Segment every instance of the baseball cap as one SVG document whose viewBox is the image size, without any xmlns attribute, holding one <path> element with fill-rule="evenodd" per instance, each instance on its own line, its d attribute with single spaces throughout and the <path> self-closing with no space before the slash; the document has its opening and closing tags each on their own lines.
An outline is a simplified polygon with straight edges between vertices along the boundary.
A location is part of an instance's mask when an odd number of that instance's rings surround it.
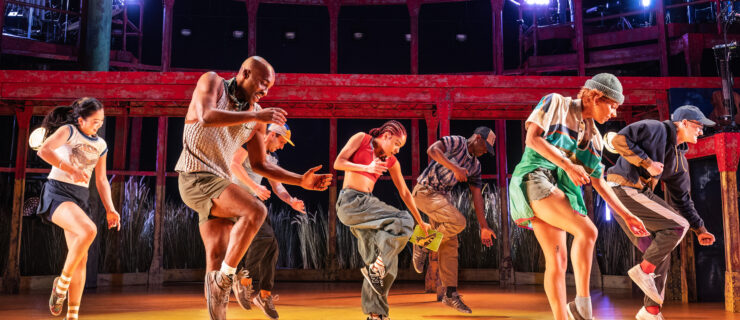
<svg viewBox="0 0 740 320">
<path fill-rule="evenodd" d="M 495 151 L 493 145 L 495 141 L 495 135 L 491 129 L 487 127 L 483 126 L 482 126 L 475 129 L 474 133 L 479 135 L 485 139 L 486 145 L 487 150 L 492 156 L 495 155 Z"/>
<path fill-rule="evenodd" d="M 269 131 L 276 132 L 274 133 L 278 134 L 284 138 L 290 145 L 295 146 L 295 145 L 291 140 L 291 131 L 288 125 L 286 124 L 282 125 L 270 124 L 267 129 Z"/>
<path fill-rule="evenodd" d="M 683 120 L 690 120 L 699 122 L 705 126 L 710 127 L 714 126 L 716 123 L 713 121 L 708 119 L 698 107 L 691 105 L 685 105 L 678 108 L 673 112 L 672 117 L 672 121 L 677 122 Z"/>
</svg>

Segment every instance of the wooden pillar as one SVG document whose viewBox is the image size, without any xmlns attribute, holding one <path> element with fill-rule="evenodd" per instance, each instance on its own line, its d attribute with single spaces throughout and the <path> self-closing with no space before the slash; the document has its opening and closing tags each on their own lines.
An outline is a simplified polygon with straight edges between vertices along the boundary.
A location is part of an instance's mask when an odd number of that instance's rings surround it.
<svg viewBox="0 0 740 320">
<path fill-rule="evenodd" d="M 670 113 L 668 101 L 668 95 L 666 90 L 662 90 L 655 93 L 657 97 L 656 105 L 658 110 L 659 116 L 659 121 L 670 120 Z"/>
<path fill-rule="evenodd" d="M 126 108 L 125 113 L 116 117 L 115 145 L 113 151 L 113 170 L 126 170 L 127 149 L 129 130 L 129 125 L 128 108 Z M 111 184 L 111 194 L 114 206 L 118 211 L 122 210 L 125 195 L 125 176 L 116 174 Z M 113 260 L 115 266 L 114 270 L 108 270 L 111 272 L 120 272 L 120 264 L 121 260 L 120 251 L 120 232 L 109 232 L 106 236 L 115 240 L 108 243 L 113 244 L 107 247 L 105 254 Z"/>
<path fill-rule="evenodd" d="M 167 132 L 168 120 L 167 116 L 159 116 L 158 121 L 157 150 L 156 171 L 155 208 L 154 225 L 153 256 L 149 270 L 148 277 L 148 284 L 151 286 L 158 286 L 162 284 L 163 280 L 163 264 L 162 259 L 163 255 L 162 248 L 162 224 L 166 198 L 165 197 L 166 174 Z"/>
<path fill-rule="evenodd" d="M 504 70 L 504 57 L 503 52 L 504 48 L 503 41 L 503 0 L 491 0 L 492 20 L 492 28 L 493 68 L 494 74 L 499 75 L 503 74 Z"/>
<path fill-rule="evenodd" d="M 131 142 L 129 162 L 129 170 L 133 171 L 137 171 L 139 170 L 141 150 L 141 139 L 143 124 L 143 118 L 139 117 L 133 117 L 131 121 L 131 126 L 130 130 L 131 134 Z"/>
<path fill-rule="evenodd" d="M 420 174 L 420 147 L 419 124 L 419 119 L 411 119 L 411 136 L 412 158 L 412 179 L 411 184 L 412 188 L 416 184 L 416 180 Z"/>
<path fill-rule="evenodd" d="M 425 292 L 432 293 L 437 292 L 437 301 L 441 301 L 441 291 L 440 293 L 441 282 L 439 278 L 438 254 L 430 251 L 428 258 L 428 264 L 425 276 Z M 437 141 L 437 132 L 439 121 L 436 113 L 429 112 L 425 114 L 425 120 L 427 127 L 427 144 L 425 150 L 430 146 Z M 431 157 L 427 157 L 427 165 L 432 161 Z"/>
<path fill-rule="evenodd" d="M 18 126 L 18 139 L 16 145 L 16 160 L 15 164 L 13 196 L 11 224 L 10 226 L 8 258 L 5 272 L 3 276 L 3 285 L 5 293 L 18 293 L 20 288 L 20 270 L 19 266 L 20 262 L 21 240 L 23 208 L 25 194 L 26 174 L 26 164 L 28 148 L 28 140 L 30 123 L 33 107 L 28 106 L 21 108 L 16 108 L 15 113 Z"/>
<path fill-rule="evenodd" d="M 246 0 L 245 3 L 247 7 L 248 19 L 248 56 L 252 56 L 256 55 L 257 35 L 257 16 L 259 4 L 259 0 Z"/>
<path fill-rule="evenodd" d="M 330 146 L 329 154 L 330 158 L 329 167 L 332 178 L 332 183 L 329 188 L 328 229 L 329 227 L 328 247 L 327 251 L 328 265 L 330 269 L 338 269 L 338 263 L 336 259 L 337 241 L 337 234 L 336 230 L 337 226 L 337 214 L 336 209 L 338 178 L 337 172 L 333 166 L 337 156 L 338 152 L 337 130 L 338 122 L 336 118 L 330 118 L 330 130 L 329 134 Z"/>
<path fill-rule="evenodd" d="M 340 12 L 340 8 L 341 4 L 338 0 L 329 0 L 328 5 L 327 5 L 329 14 L 330 22 L 330 73 L 335 75 L 338 71 L 338 16 Z"/>
<path fill-rule="evenodd" d="M 664 4 L 663 0 L 656 0 L 655 7 L 656 5 L 656 25 L 659 31 L 658 43 L 659 49 L 659 60 L 661 76 L 665 77 L 669 76 L 668 63 L 668 52 L 667 35 L 665 21 L 665 11 Z"/>
<path fill-rule="evenodd" d="M 577 53 L 578 73 L 579 76 L 585 76 L 585 52 L 584 43 L 583 20 L 583 0 L 573 0 L 574 10 L 574 28 L 576 40 L 576 47 L 575 49 Z"/>
<path fill-rule="evenodd" d="M 509 233 L 508 192 L 508 164 L 506 154 L 506 144 L 507 140 L 506 133 L 506 120 L 495 120 L 497 168 L 497 181 L 499 192 L 500 206 L 501 210 L 500 215 L 500 219 L 501 227 L 497 235 L 500 252 L 499 259 L 500 287 L 505 288 L 512 286 L 514 284 L 513 269 L 513 265 L 511 255 L 511 247 Z"/>
<path fill-rule="evenodd" d="M 680 298 L 683 303 L 693 302 L 697 301 L 696 272 L 695 264 L 694 241 L 695 234 L 689 230 L 680 244 L 680 274 L 681 294 Z"/>
<path fill-rule="evenodd" d="M 439 124 L 439 120 L 437 116 L 430 112 L 425 114 L 425 121 L 427 128 L 427 144 L 425 150 L 435 142 L 437 141 L 437 132 Z M 427 165 L 433 160 L 429 157 L 427 157 Z"/>
<path fill-rule="evenodd" d="M 172 47 L 173 12 L 174 4 L 175 0 L 163 0 L 163 24 L 162 41 L 161 64 L 161 71 L 166 72 L 170 70 Z"/>
<path fill-rule="evenodd" d="M 4 0 L 0 0 L 0 57 L 2 53 L 2 29 L 4 25 L 5 9 L 6 5 L 6 1 Z"/>
<path fill-rule="evenodd" d="M 439 133 L 440 137 L 442 137 L 450 135 L 450 122 L 453 103 L 450 97 L 449 91 L 447 92 L 442 99 L 438 100 L 436 105 L 439 124 Z"/>
<path fill-rule="evenodd" d="M 410 45 L 410 69 L 411 74 L 418 74 L 419 72 L 418 52 L 419 42 L 419 29 L 418 31 L 419 23 L 419 16 L 421 1 L 417 0 L 407 0 L 407 7 L 409 12 L 410 28 L 410 34 L 411 38 Z"/>
<path fill-rule="evenodd" d="M 738 204 L 737 173 L 740 156 L 737 151 L 740 146 L 740 133 L 721 133 L 714 136 L 716 140 L 718 167 L 720 174 L 721 192 L 723 215 L 723 225 L 725 245 L 725 261 L 726 265 L 725 280 L 725 310 L 733 312 L 740 312 L 740 223 L 738 219 Z"/>
</svg>

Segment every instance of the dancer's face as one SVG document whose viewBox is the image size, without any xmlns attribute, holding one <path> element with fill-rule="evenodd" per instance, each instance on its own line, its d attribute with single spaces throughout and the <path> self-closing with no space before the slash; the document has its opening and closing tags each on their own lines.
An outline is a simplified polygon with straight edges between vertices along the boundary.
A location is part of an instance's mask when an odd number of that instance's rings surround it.
<svg viewBox="0 0 740 320">
<path fill-rule="evenodd" d="M 406 135 L 400 136 L 396 136 L 387 132 L 376 138 L 378 148 L 376 150 L 376 156 L 382 158 L 386 158 L 394 155 L 398 153 L 401 147 L 405 146 L 406 139 Z"/>
<path fill-rule="evenodd" d="M 478 157 L 479 157 L 487 153 L 486 141 L 482 136 L 478 134 L 474 134 L 473 148 L 473 156 Z M 495 142 L 495 136 L 493 139 L 494 139 Z"/>
<path fill-rule="evenodd" d="M 97 135 L 97 132 L 104 123 L 104 113 L 103 108 L 94 112 L 85 118 L 81 117 L 78 118 L 78 126 L 81 132 L 89 136 Z"/>
<path fill-rule="evenodd" d="M 278 150 L 282 150 L 287 142 L 287 140 L 280 135 L 275 133 L 275 132 L 270 131 L 266 137 L 266 150 L 269 152 L 274 152 Z"/>
<path fill-rule="evenodd" d="M 266 96 L 269 90 L 273 86 L 275 79 L 275 75 L 273 69 L 265 66 L 259 65 L 251 69 L 244 69 L 244 81 L 238 85 L 245 95 L 245 99 L 249 101 L 249 105 L 251 106 L 258 102 L 262 97 Z"/>
<path fill-rule="evenodd" d="M 695 144 L 698 142 L 698 137 L 702 135 L 704 126 L 699 122 L 684 119 L 676 123 L 677 129 L 677 140 L 680 142 L 685 142 Z"/>
<path fill-rule="evenodd" d="M 583 101 L 585 109 L 590 107 L 590 117 L 599 123 L 602 124 L 606 122 L 612 118 L 617 116 L 617 110 L 619 106 L 617 102 L 608 98 L 596 98 L 594 99 L 584 99 Z"/>
</svg>

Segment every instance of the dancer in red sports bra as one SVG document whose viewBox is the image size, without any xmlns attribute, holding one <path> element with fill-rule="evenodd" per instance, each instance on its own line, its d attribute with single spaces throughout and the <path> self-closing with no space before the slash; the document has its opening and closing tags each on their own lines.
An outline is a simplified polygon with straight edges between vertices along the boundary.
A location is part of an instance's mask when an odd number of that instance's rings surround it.
<svg viewBox="0 0 740 320">
<path fill-rule="evenodd" d="M 400 165 L 394 156 L 405 143 L 407 135 L 404 126 L 396 121 L 390 120 L 380 127 L 370 130 L 368 134 L 360 132 L 351 137 L 339 154 L 334 164 L 334 169 L 345 171 L 343 186 L 336 204 L 337 216 L 342 223 L 347 226 L 358 240 L 358 250 L 366 266 L 361 271 L 366 280 L 363 284 L 361 297 L 363 313 L 368 314 L 368 319 L 388 319 L 389 308 L 386 295 L 396 277 L 398 266 L 398 254 L 403 250 L 412 234 L 413 220 L 420 224 L 421 228 L 426 232 L 430 229 L 430 225 L 422 221 L 412 196 L 403 178 Z M 410 211 L 400 210 L 384 203 L 371 194 L 377 180 L 387 169 L 402 199 Z"/>
</svg>

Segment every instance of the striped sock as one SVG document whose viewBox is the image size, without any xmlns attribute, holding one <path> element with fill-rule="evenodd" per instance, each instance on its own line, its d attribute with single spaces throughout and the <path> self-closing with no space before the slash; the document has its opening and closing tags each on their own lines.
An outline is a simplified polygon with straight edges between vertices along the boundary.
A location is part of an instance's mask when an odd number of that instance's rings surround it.
<svg viewBox="0 0 740 320">
<path fill-rule="evenodd" d="M 68 304 L 68 310 L 66 315 L 66 319 L 69 320 L 73 320 L 78 319 L 78 315 L 80 306 L 78 305 L 74 305 Z"/>
<path fill-rule="evenodd" d="M 385 273 L 385 266 L 381 257 L 382 256 L 378 256 L 378 257 L 374 263 L 370 265 L 371 269 L 372 269 L 377 273 L 381 274 L 381 275 Z"/>
<path fill-rule="evenodd" d="M 68 290 L 71 279 L 71 277 L 67 276 L 63 273 L 60 276 L 56 285 L 56 290 L 57 294 L 62 295 L 66 295 L 66 294 Z"/>
</svg>

